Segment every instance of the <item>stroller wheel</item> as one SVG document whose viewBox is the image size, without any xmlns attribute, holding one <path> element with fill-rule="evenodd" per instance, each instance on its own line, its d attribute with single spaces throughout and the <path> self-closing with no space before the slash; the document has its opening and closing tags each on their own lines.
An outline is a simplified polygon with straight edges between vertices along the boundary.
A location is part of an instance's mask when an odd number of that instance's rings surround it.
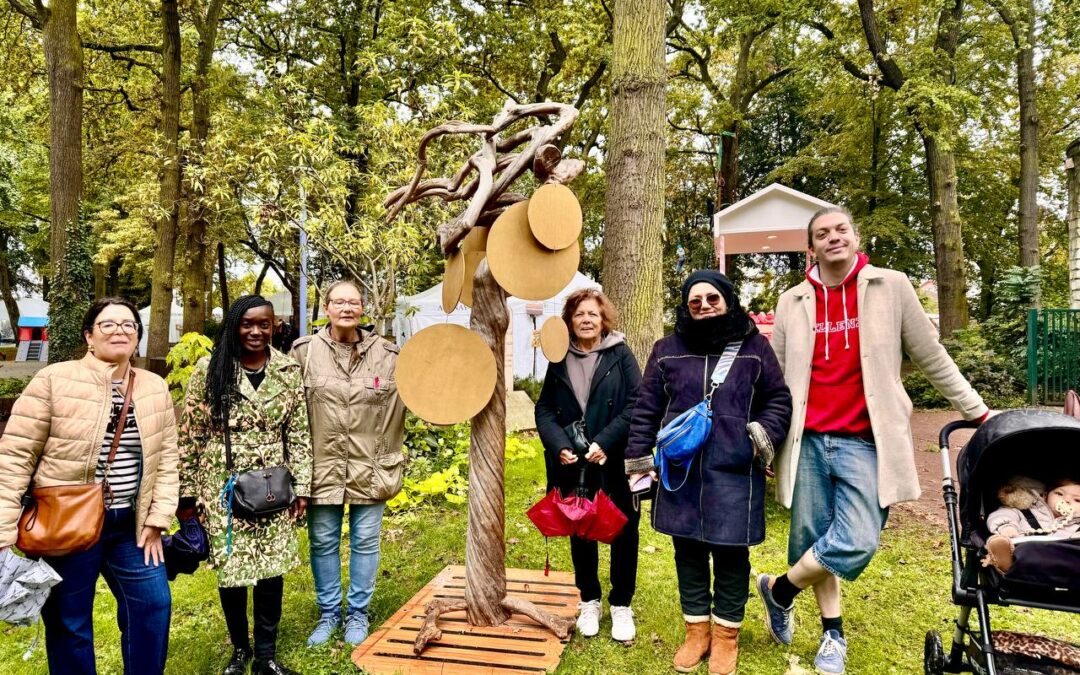
<svg viewBox="0 0 1080 675">
<path fill-rule="evenodd" d="M 945 657 L 941 635 L 938 631 L 931 630 L 926 633 L 924 648 L 924 671 L 925 675 L 941 675 L 944 673 L 945 661 Z"/>
</svg>

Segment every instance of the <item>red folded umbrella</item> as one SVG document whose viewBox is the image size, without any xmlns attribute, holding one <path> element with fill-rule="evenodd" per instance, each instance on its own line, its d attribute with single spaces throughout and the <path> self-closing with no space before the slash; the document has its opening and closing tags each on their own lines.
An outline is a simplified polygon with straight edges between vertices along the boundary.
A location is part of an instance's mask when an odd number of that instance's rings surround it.
<svg viewBox="0 0 1080 675">
<path fill-rule="evenodd" d="M 560 503 L 564 499 L 559 492 L 558 488 L 553 488 L 548 494 L 531 507 L 527 512 L 528 517 L 545 537 L 570 536 L 574 533 L 573 523 L 567 517 L 560 507 Z"/>
<path fill-rule="evenodd" d="M 621 511 L 602 489 L 599 489 L 591 503 L 592 517 L 575 522 L 575 535 L 586 540 L 594 540 L 609 544 L 613 543 L 628 522 L 627 516 Z"/>
<path fill-rule="evenodd" d="M 603 490 L 599 489 L 593 499 L 588 499 L 585 484 L 585 466 L 581 470 L 578 486 L 571 496 L 563 496 L 556 487 L 528 510 L 527 515 L 545 538 L 556 536 L 577 536 L 584 539 L 600 541 L 609 544 L 620 534 L 628 519 Z M 545 576 L 549 570 L 549 558 L 545 565 Z"/>
</svg>

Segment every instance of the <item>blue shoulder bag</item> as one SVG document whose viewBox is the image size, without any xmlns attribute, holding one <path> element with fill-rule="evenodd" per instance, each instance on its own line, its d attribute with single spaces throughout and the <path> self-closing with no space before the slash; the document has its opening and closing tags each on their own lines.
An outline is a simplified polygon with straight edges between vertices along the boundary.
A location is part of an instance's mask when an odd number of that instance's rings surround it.
<svg viewBox="0 0 1080 675">
<path fill-rule="evenodd" d="M 714 392 L 724 382 L 741 346 L 741 340 L 727 344 L 711 376 L 711 386 L 704 400 L 673 419 L 659 431 L 656 442 L 657 452 L 657 464 L 662 484 L 667 491 L 676 491 L 682 488 L 688 478 L 691 465 L 700 448 L 708 437 L 712 428 L 712 414 L 711 403 Z M 678 487 L 672 488 L 669 478 L 673 468 L 685 470 L 684 477 Z"/>
</svg>

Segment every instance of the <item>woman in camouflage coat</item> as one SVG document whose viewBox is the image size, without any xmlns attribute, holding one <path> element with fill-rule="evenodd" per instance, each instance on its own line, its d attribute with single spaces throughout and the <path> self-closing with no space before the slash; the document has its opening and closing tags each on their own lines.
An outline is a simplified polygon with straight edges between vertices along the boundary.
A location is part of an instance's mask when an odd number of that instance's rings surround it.
<svg viewBox="0 0 1080 675">
<path fill-rule="evenodd" d="M 312 457 L 307 412 L 300 369 L 293 359 L 269 347 L 274 321 L 272 305 L 260 296 L 244 296 L 231 306 L 210 359 L 199 360 L 189 383 L 179 430 L 181 488 L 181 509 L 199 506 L 210 540 L 210 567 L 217 569 L 219 592 L 234 652 L 224 674 L 243 674 L 254 656 L 253 675 L 293 673 L 275 661 L 275 645 L 283 592 L 282 575 L 300 564 L 297 531 L 310 492 Z M 285 464 L 292 473 L 297 500 L 289 510 L 253 521 L 232 516 L 223 505 L 222 492 L 230 473 L 227 467 L 223 428 L 226 400 L 234 469 L 237 473 Z M 247 621 L 247 589 L 254 586 L 254 653 L 249 645 Z"/>
</svg>

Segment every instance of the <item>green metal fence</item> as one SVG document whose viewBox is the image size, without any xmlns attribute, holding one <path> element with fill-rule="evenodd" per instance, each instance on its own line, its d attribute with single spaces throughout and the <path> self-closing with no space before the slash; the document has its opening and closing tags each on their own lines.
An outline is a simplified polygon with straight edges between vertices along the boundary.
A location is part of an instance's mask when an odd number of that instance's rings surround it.
<svg viewBox="0 0 1080 675">
<path fill-rule="evenodd" d="M 1030 309 L 1028 317 L 1028 387 L 1032 404 L 1062 404 L 1067 390 L 1080 387 L 1080 310 L 1060 309 Z"/>
</svg>

